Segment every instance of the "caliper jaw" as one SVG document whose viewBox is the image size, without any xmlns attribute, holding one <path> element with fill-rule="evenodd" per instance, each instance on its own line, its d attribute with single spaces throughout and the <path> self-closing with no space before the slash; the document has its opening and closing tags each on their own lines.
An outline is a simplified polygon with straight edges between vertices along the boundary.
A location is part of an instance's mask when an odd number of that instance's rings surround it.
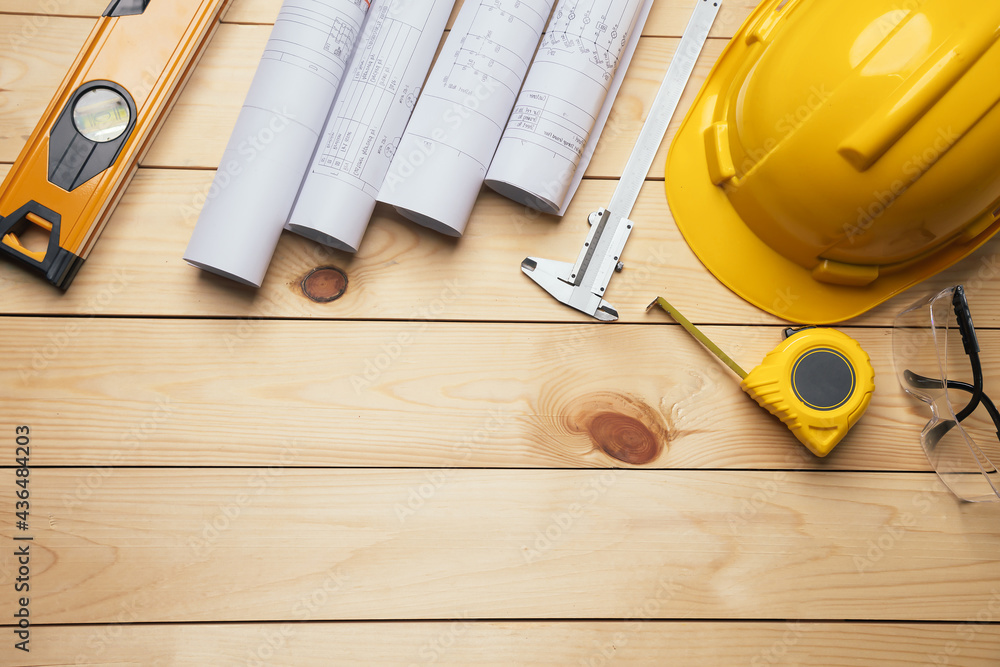
<svg viewBox="0 0 1000 667">
<path fill-rule="evenodd" d="M 521 270 L 552 296 L 562 303 L 603 321 L 616 321 L 619 317 L 617 309 L 603 299 L 612 274 L 625 268 L 620 258 L 633 226 L 632 222 L 624 217 L 616 216 L 608 209 L 602 208 L 589 215 L 590 231 L 575 264 L 540 258 L 529 257 L 522 261 Z"/>
</svg>

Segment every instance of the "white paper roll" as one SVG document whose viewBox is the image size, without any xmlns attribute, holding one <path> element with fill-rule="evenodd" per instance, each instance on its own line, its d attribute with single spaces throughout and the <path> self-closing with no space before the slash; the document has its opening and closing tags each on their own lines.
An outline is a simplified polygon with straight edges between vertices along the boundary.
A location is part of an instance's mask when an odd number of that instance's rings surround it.
<svg viewBox="0 0 1000 667">
<path fill-rule="evenodd" d="M 363 36 L 329 118 L 287 225 L 289 230 L 340 250 L 356 252 L 371 218 L 378 193 L 412 111 L 456 0 L 424 0 L 409 2 L 398 0 L 374 0 Z"/>
<path fill-rule="evenodd" d="M 394 206 L 405 217 L 447 235 L 462 236 L 491 161 L 552 8 L 553 0 L 466 0 L 430 76 L 390 167 L 378 199 Z"/>
<path fill-rule="evenodd" d="M 486 177 L 487 186 L 514 201 L 547 213 L 562 215 L 581 181 L 621 84 L 652 4 L 652 0 L 596 0 L 581 12 L 578 0 L 559 0 Z"/>
<path fill-rule="evenodd" d="M 331 107 L 362 28 L 368 5 L 367 0 L 285 0 L 273 30 L 184 257 L 190 264 L 249 285 L 260 286 Z"/>
</svg>

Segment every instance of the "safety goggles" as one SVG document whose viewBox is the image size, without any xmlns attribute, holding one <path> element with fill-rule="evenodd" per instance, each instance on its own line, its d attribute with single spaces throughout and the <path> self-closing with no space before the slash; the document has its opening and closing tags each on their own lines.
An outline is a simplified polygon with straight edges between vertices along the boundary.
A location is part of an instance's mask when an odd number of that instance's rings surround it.
<svg viewBox="0 0 1000 667">
<path fill-rule="evenodd" d="M 894 363 L 899 382 L 907 393 L 920 401 L 930 419 L 921 432 L 921 443 L 930 463 L 944 484 L 960 499 L 971 502 L 1000 501 L 1000 474 L 993 462 L 1000 462 L 1000 412 L 983 390 L 984 381 L 976 335 L 963 286 L 955 286 L 947 289 L 906 309 L 896 318 L 893 334 Z"/>
</svg>

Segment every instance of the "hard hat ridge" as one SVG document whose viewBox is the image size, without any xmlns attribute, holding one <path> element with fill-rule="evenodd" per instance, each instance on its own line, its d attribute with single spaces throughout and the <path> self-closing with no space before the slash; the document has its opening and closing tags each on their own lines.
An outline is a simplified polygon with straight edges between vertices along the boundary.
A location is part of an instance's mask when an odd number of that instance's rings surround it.
<svg viewBox="0 0 1000 667">
<path fill-rule="evenodd" d="M 977 3 L 957 8 L 947 0 L 899 1 L 846 0 L 836 3 L 772 0 L 762 3 L 724 51 L 677 134 L 668 159 L 666 181 L 668 196 L 677 224 L 699 259 L 726 285 L 755 305 L 786 319 L 810 323 L 828 323 L 854 317 L 964 257 L 997 232 L 1000 201 L 1000 76 L 1000 3 Z M 783 288 L 803 294 L 782 313 L 768 306 Z"/>
</svg>

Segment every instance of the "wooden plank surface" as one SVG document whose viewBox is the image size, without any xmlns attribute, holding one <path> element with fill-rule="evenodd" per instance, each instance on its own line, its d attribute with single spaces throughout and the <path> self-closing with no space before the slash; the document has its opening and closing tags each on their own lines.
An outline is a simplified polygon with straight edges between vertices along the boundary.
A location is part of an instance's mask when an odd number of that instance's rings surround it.
<svg viewBox="0 0 1000 667">
<path fill-rule="evenodd" d="M 153 166 L 216 169 L 271 30 L 267 25 L 222 25 L 218 31 L 143 164 Z M 0 87 L 5 88 L 5 104 L 0 103 L 0 162 L 13 162 L 93 24 L 92 20 L 52 17 L 30 42 L 22 42 L 25 16 L 0 14 L 0 43 L 14 46 L 0 54 Z M 677 38 L 643 38 L 603 135 L 606 139 L 596 152 L 588 176 L 610 178 L 619 176 L 679 40 Z M 725 44 L 724 40 L 710 40 L 706 47 L 706 58 L 702 60 L 671 128 L 671 137 L 713 61 Z M 650 173 L 661 179 L 668 145 L 665 141 Z"/>
<path fill-rule="evenodd" d="M 854 667 L 873 664 L 943 664 L 971 667 L 993 667 L 1000 652 L 1000 629 L 991 625 L 774 622 L 770 623 L 668 622 L 649 620 L 638 610 L 635 618 L 620 622 L 479 622 L 467 619 L 439 622 L 403 623 L 338 623 L 165 625 L 57 626 L 38 629 L 39 650 L 20 663 L 28 667 L 73 664 L 78 659 L 114 664 L 243 667 L 260 664 L 285 664 L 305 667 L 339 665 L 599 665 L 683 664 L 687 667 L 790 664 L 819 667 Z M 149 655 L 149 646 L 156 646 L 156 656 Z M 301 609 L 308 612 L 308 598 Z"/>
<path fill-rule="evenodd" d="M 563 221 L 532 214 L 491 192 L 483 191 L 469 229 L 463 240 L 448 239 L 404 220 L 388 207 L 379 206 L 359 253 L 354 256 L 331 250 L 287 232 L 283 236 L 262 287 L 252 291 L 190 267 L 181 259 L 213 176 L 208 170 L 146 170 L 139 172 L 70 290 L 62 294 L 10 262 L 0 262 L 0 313 L 27 313 L 259 318 L 264 317 L 419 320 L 436 303 L 433 320 L 466 321 L 578 322 L 600 327 L 591 318 L 558 304 L 520 272 L 520 261 L 527 255 L 572 260 L 586 237 L 586 214 L 606 204 L 614 189 L 614 181 L 585 180 Z M 608 299 L 618 307 L 622 323 L 649 322 L 645 307 L 658 295 L 666 296 L 691 319 L 699 323 L 774 324 L 780 321 L 741 300 L 705 271 L 674 226 L 660 183 L 648 182 L 643 190 L 633 216 L 639 221 L 623 256 L 625 271 L 612 278 Z M 891 327 L 896 314 L 920 297 L 957 283 L 966 284 L 977 327 L 1000 327 L 1000 237 L 965 260 L 850 323 Z M 312 269 L 328 266 L 340 267 L 348 277 L 347 292 L 337 302 L 317 303 L 306 297 L 299 284 Z"/>
<path fill-rule="evenodd" d="M 704 270 L 675 228 L 663 193 L 662 170 L 669 142 L 715 59 L 756 2 L 727 0 L 633 213 L 638 224 L 608 293 L 623 321 L 604 326 L 554 302 L 517 269 L 526 254 L 572 260 L 585 237 L 587 214 L 608 201 L 696 0 L 657 0 L 588 175 L 564 220 L 534 214 L 487 191 L 480 198 L 466 237 L 457 242 L 416 227 L 380 205 L 358 256 L 332 252 L 290 234 L 283 237 L 263 287 L 254 291 L 199 272 L 180 260 L 281 0 L 237 0 L 70 292 L 59 293 L 8 262 L 0 262 L 0 332 L 6 357 L 0 377 L 0 566 L 1 664 L 311 665 L 376 664 L 993 665 L 1000 654 L 1000 543 L 996 506 L 957 504 L 932 474 L 917 440 L 926 416 L 898 387 L 893 373 L 891 324 L 896 313 L 919 296 L 961 281 L 968 286 L 990 394 L 1000 365 L 1000 239 L 918 288 L 845 325 L 874 359 L 878 387 L 869 413 L 828 459 L 816 459 L 740 391 L 733 376 L 661 313 L 644 313 L 653 296 L 666 295 L 744 365 L 753 366 L 780 340 L 778 321 L 739 300 Z M 13 161 L 107 0 L 0 0 L 0 178 Z M 31 543 L 31 654 L 13 649 L 18 567 L 14 536 Z M 31 427 L 30 528 L 17 530 L 13 429 Z M 327 304 L 307 299 L 301 283 L 310 270 L 338 267 L 349 279 L 344 297 Z"/>
<path fill-rule="evenodd" d="M 185 90 L 158 140 L 144 161 L 144 166 L 173 166 L 214 169 L 218 166 L 229 135 L 229 129 L 234 125 L 269 33 L 269 26 L 223 25 L 194 76 L 198 80 Z M 679 41 L 675 38 L 643 37 L 639 45 L 602 136 L 604 140 L 595 155 L 586 175 L 601 178 L 616 178 L 622 171 Z M 713 39 L 705 47 L 706 57 L 697 68 L 679 111 L 671 123 L 670 133 L 663 143 L 650 173 L 653 177 L 662 179 L 669 141 L 715 60 L 725 46 L 725 40 Z"/>
<path fill-rule="evenodd" d="M 0 12 L 26 16 L 29 24 L 44 29 L 46 19 L 54 17 L 97 17 L 106 9 L 110 0 L 0 0 Z M 696 0 L 679 0 L 665 3 L 661 0 L 653 6 L 643 34 L 650 36 L 681 36 Z M 224 18 L 224 22 L 247 24 L 271 24 L 277 16 L 282 0 L 234 0 Z M 721 11 L 713 30 L 712 36 L 730 37 L 758 3 L 754 0 L 728 0 Z M 463 4 L 464 0 L 457 0 L 453 18 Z"/>
<path fill-rule="evenodd" d="M 267 37 L 267 25 L 224 25 L 146 159 L 146 165 L 170 168 L 177 173 L 142 170 L 68 295 L 59 294 L 16 267 L 0 263 L 0 282 L 8 296 L 0 305 L 0 312 L 80 313 L 97 300 L 107 301 L 108 276 L 130 276 L 103 313 L 137 315 L 239 316 L 256 307 L 275 317 L 413 318 L 413 304 L 435 299 L 446 281 L 462 280 L 469 288 L 440 318 L 461 320 L 586 321 L 587 317 L 566 308 L 554 308 L 550 298 L 519 273 L 520 260 L 529 254 L 571 260 L 584 237 L 588 212 L 606 203 L 615 184 L 587 180 L 564 219 L 533 213 L 484 190 L 466 237 L 456 242 L 409 223 L 381 204 L 358 256 L 332 251 L 285 233 L 261 291 L 240 290 L 188 267 L 180 259 L 212 181 L 212 177 Z M 643 321 L 645 305 L 659 292 L 669 290 L 672 301 L 697 322 L 738 323 L 779 321 L 740 300 L 706 273 L 674 227 L 660 183 L 650 182 L 633 216 L 639 223 L 625 254 L 626 272 L 612 280 L 608 295 L 626 321 Z M 12 161 L 20 149 L 89 26 L 85 19 L 52 18 L 38 37 L 38 46 L 2 54 L 2 59 L 0 105 L 0 161 Z M 620 173 L 678 40 L 644 37 L 588 175 L 594 178 L 613 178 Z M 979 326 L 1000 326 L 999 238 L 959 264 L 854 321 L 863 324 L 891 325 L 895 313 L 922 295 L 962 281 L 969 288 Z M 313 268 L 331 264 L 345 270 L 353 285 L 336 304 L 313 304 L 292 286 Z M 722 48 L 722 40 L 711 40 L 649 174 L 661 179 L 666 148 L 695 91 Z M 23 16 L 0 15 L 0 44 L 22 29 Z M 775 298 L 796 298 L 793 292 Z"/>
<path fill-rule="evenodd" d="M 211 470 L 193 468 L 115 471 L 85 500 L 68 494 L 86 471 L 38 468 L 32 472 L 32 620 L 37 623 L 114 623 L 123 606 L 136 611 L 131 622 L 289 621 L 296 601 L 322 587 L 333 589 L 312 614 L 313 620 L 492 619 L 625 619 L 652 600 L 660 602 L 649 617 L 664 619 L 936 620 L 961 622 L 973 618 L 1000 593 L 1000 539 L 993 505 L 961 505 L 940 491 L 933 475 L 913 473 L 510 470 L 295 470 L 276 465 L 268 468 Z M 0 533 L 8 545 L 14 532 L 14 473 L 0 473 Z M 0 561 L 7 582 L 17 567 L 13 549 L 4 549 Z M 10 594 L 0 599 L 0 614 L 12 619 L 17 605 Z"/>
<path fill-rule="evenodd" d="M 22 423 L 32 425 L 37 466 L 97 465 L 144 466 L 152 465 L 269 466 L 280 461 L 293 466 L 596 467 L 631 465 L 668 468 L 752 468 L 842 470 L 929 470 L 918 439 L 927 416 L 899 391 L 891 360 L 891 335 L 880 329 L 848 329 L 870 353 L 877 368 L 877 393 L 867 415 L 826 460 L 811 456 L 782 425 L 741 392 L 735 376 L 661 313 L 654 326 L 525 325 L 502 323 L 210 321 L 21 318 L 0 320 L 7 363 L 0 371 L 1 431 Z M 706 331 L 749 368 L 781 340 L 778 328 L 712 327 Z M 1000 334 L 990 331 L 980 335 L 988 377 L 1000 370 Z"/>
</svg>

